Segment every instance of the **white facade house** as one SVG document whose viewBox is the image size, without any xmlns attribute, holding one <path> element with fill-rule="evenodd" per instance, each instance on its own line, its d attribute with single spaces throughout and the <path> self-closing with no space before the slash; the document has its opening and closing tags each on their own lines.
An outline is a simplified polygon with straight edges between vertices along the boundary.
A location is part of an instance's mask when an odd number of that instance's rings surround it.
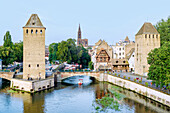
<svg viewBox="0 0 170 113">
<path fill-rule="evenodd" d="M 135 69 L 135 51 L 133 51 L 132 55 L 131 53 L 129 60 L 128 58 L 129 66 L 129 71 L 134 71 Z"/>
<path fill-rule="evenodd" d="M 112 46 L 113 52 L 113 58 L 116 59 L 124 59 L 125 57 L 125 46 L 123 45 L 114 45 Z"/>
<path fill-rule="evenodd" d="M 2 60 L 0 58 L 0 71 L 2 68 Z"/>
</svg>

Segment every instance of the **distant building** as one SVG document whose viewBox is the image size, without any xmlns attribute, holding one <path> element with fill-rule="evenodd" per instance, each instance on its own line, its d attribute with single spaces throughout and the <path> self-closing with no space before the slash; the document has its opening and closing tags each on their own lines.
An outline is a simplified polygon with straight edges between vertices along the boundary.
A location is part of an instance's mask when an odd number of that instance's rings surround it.
<svg viewBox="0 0 170 113">
<path fill-rule="evenodd" d="M 32 14 L 25 26 L 23 28 L 23 79 L 27 79 L 29 77 L 33 78 L 31 79 L 36 79 L 40 77 L 42 78 L 40 79 L 45 79 L 45 31 L 46 29 L 41 22 L 37 14 Z"/>
<path fill-rule="evenodd" d="M 48 62 L 49 58 L 49 46 L 45 46 L 45 58 Z"/>
<path fill-rule="evenodd" d="M 147 75 L 149 68 L 149 64 L 147 62 L 148 53 L 155 48 L 159 48 L 160 46 L 160 35 L 153 25 L 150 23 L 144 23 L 140 30 L 138 32 L 135 36 L 135 73 L 141 75 Z"/>
<path fill-rule="evenodd" d="M 135 70 L 135 48 L 133 48 L 128 52 L 130 53 L 126 54 L 126 59 L 128 60 L 129 66 L 129 71 L 131 72 Z"/>
<path fill-rule="evenodd" d="M 130 55 L 134 54 L 134 48 L 135 44 L 134 42 L 129 40 L 127 36 L 125 39 L 127 41 L 120 41 L 115 45 L 109 46 L 104 40 L 100 40 L 96 43 L 95 44 L 89 52 L 89 53 L 91 56 L 91 61 L 93 62 L 94 66 L 94 70 L 98 70 L 102 71 L 107 70 L 111 70 L 117 72 L 121 72 L 119 71 L 126 72 L 131 71 L 129 68 L 129 66 L 134 66 L 134 59 L 130 57 L 132 56 Z M 131 68 L 133 68 L 132 70 L 134 70 L 134 67 Z M 127 46 L 127 50 L 126 48 Z"/>
<path fill-rule="evenodd" d="M 87 48 L 88 46 L 88 39 L 82 39 L 81 28 L 80 27 L 80 23 L 79 26 L 77 39 L 77 46 L 84 45 L 82 46 Z"/>
<path fill-rule="evenodd" d="M 0 58 L 0 70 L 2 70 L 2 60 Z"/>
</svg>

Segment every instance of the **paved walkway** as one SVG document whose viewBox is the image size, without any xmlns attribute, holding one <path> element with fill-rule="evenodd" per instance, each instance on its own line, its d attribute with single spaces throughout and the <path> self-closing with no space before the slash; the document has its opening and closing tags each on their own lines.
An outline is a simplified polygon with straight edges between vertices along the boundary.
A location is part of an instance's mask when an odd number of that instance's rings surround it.
<svg viewBox="0 0 170 113">
<path fill-rule="evenodd" d="M 130 76 L 130 79 L 128 80 L 134 81 L 135 78 L 136 80 L 136 82 L 139 83 L 139 81 L 143 81 L 139 84 L 141 84 L 145 85 L 146 81 L 147 82 L 149 87 L 159 90 L 168 94 L 170 94 L 170 91 L 164 88 L 160 88 L 160 86 L 156 87 L 156 84 L 154 84 L 153 85 L 152 80 L 148 80 L 147 77 L 148 76 L 141 76 L 130 73 L 131 72 L 126 73 L 120 72 L 116 72 L 117 75 L 116 76 L 120 75 L 121 78 L 124 78 L 125 75 L 125 79 L 128 79 Z M 115 75 L 115 74 L 116 73 L 112 74 Z"/>
</svg>

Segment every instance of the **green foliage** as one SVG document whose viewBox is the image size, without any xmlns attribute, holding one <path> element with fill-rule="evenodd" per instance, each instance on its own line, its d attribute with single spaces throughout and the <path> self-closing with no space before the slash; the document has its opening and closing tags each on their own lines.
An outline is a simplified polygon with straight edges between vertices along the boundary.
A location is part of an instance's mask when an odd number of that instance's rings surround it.
<svg viewBox="0 0 170 113">
<path fill-rule="evenodd" d="M 169 77 L 170 75 L 170 42 L 164 42 L 164 44 L 159 48 L 157 48 L 151 51 L 148 55 L 148 64 L 150 64 L 148 76 L 149 79 L 157 81 L 156 82 L 156 86 L 161 85 L 161 86 L 166 85 L 168 86 L 170 83 Z"/>
<path fill-rule="evenodd" d="M 13 63 L 14 61 L 14 54 L 13 50 L 9 47 L 5 47 L 1 46 L 0 49 L 0 59 L 4 60 L 3 61 L 3 65 L 7 65 L 6 66 Z"/>
<path fill-rule="evenodd" d="M 134 78 L 134 82 L 136 82 L 136 78 Z"/>
<path fill-rule="evenodd" d="M 23 43 L 21 40 L 19 43 L 15 43 L 12 48 L 14 53 L 14 60 L 18 62 L 23 62 Z"/>
<path fill-rule="evenodd" d="M 142 80 L 139 80 L 139 83 L 142 83 Z"/>
<path fill-rule="evenodd" d="M 93 64 L 93 63 L 94 62 L 90 61 L 88 67 L 89 65 L 89 67 L 92 71 L 94 69 Z"/>
<path fill-rule="evenodd" d="M 170 40 L 170 18 L 169 16 L 167 20 L 163 20 L 163 18 L 161 21 L 157 23 L 155 27 L 156 27 L 157 30 L 160 34 L 161 45 L 163 45 L 165 42 L 169 42 Z"/>
<path fill-rule="evenodd" d="M 50 44 L 49 49 L 50 54 L 49 55 L 49 61 L 52 62 L 56 60 L 67 61 L 67 63 L 73 63 L 71 62 L 82 64 L 83 68 L 88 66 L 89 63 L 91 59 L 90 58 L 89 53 L 88 55 L 88 50 L 86 49 L 82 46 L 76 46 L 75 41 L 76 43 L 76 40 L 71 38 L 66 41 L 62 41 L 59 43 L 54 43 Z"/>
<path fill-rule="evenodd" d="M 3 46 L 6 47 L 10 47 L 11 49 L 13 45 L 10 33 L 8 30 L 4 36 L 4 42 Z"/>
<path fill-rule="evenodd" d="M 127 78 L 130 80 L 130 77 Z"/>
<path fill-rule="evenodd" d="M 148 82 L 145 82 L 145 84 L 148 88 Z"/>
<path fill-rule="evenodd" d="M 124 79 L 126 79 L 126 76 L 123 76 Z"/>
</svg>

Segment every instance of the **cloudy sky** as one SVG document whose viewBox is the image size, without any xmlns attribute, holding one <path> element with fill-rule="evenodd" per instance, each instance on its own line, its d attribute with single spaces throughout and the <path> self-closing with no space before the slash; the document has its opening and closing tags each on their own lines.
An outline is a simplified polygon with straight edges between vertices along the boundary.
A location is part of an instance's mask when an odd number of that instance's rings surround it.
<svg viewBox="0 0 170 113">
<path fill-rule="evenodd" d="M 69 38 L 73 38 L 77 39 L 77 32 L 79 24 L 80 23 L 82 31 L 82 38 L 89 38 L 89 44 L 92 45 L 100 39 L 104 39 L 110 44 L 114 44 L 121 39 L 123 39 L 127 36 L 129 36 L 130 40 L 135 40 L 135 35 L 143 24 L 145 22 L 150 22 L 154 25 L 162 19 L 167 19 L 168 16 L 170 16 L 170 0 L 0 0 L 0 45 L 4 44 L 3 43 L 3 37 L 6 31 L 10 31 L 12 38 L 13 42 L 18 42 L 19 40 L 23 41 L 23 35 L 22 28 L 26 23 L 30 16 L 34 13 L 38 14 L 43 24 L 46 28 L 46 46 L 53 42 L 58 42 Z"/>
</svg>

